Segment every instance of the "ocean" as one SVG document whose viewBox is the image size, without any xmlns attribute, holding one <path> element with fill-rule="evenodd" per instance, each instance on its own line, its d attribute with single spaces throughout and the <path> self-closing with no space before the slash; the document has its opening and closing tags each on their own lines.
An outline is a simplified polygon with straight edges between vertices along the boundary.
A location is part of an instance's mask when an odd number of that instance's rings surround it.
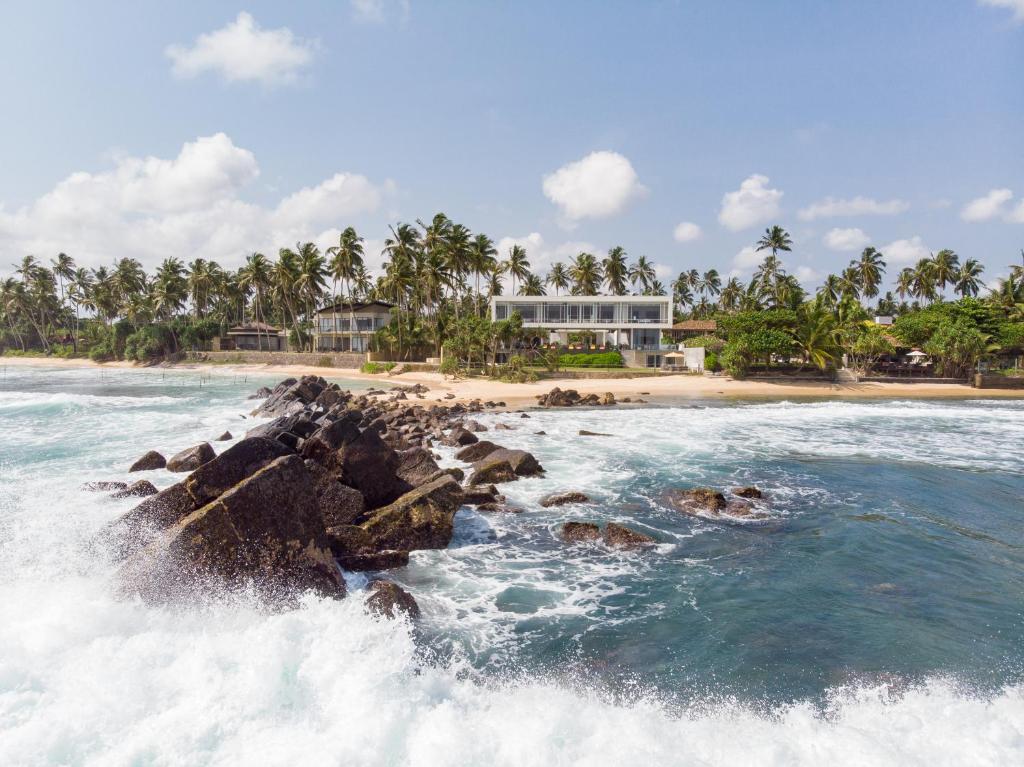
<svg viewBox="0 0 1024 767">
<path fill-rule="evenodd" d="M 459 511 L 453 543 L 447 550 L 414 552 L 408 567 L 387 574 L 414 594 L 424 614 L 416 624 L 372 618 L 361 606 L 365 575 L 347 574 L 350 596 L 339 603 L 306 596 L 298 609 L 280 612 L 240 595 L 200 594 L 192 604 L 154 606 L 116 596 L 113 559 L 93 542 L 97 531 L 135 504 L 80 489 L 89 480 L 125 480 L 127 466 L 149 448 L 169 454 L 229 430 L 238 438 L 254 424 L 247 395 L 275 378 L 181 371 L 9 367 L 0 383 L 0 765 L 1004 765 L 1024 762 L 1024 401 L 683 401 L 669 405 L 482 415 L 480 422 L 515 427 L 479 436 L 536 454 L 547 474 L 501 486 L 518 515 Z M 766 519 L 726 525 L 681 514 L 666 500 L 669 490 L 699 485 L 760 487 Z M 567 520 L 623 523 L 657 539 L 655 547 L 633 552 L 559 541 L 558 529 Z M 544 510 L 538 500 L 562 489 L 584 491 L 593 503 Z M 159 471 L 131 475 L 166 487 L 181 476 Z M 444 465 L 456 465 L 450 448 L 439 448 Z M 610 436 L 579 436 L 581 428 Z"/>
</svg>

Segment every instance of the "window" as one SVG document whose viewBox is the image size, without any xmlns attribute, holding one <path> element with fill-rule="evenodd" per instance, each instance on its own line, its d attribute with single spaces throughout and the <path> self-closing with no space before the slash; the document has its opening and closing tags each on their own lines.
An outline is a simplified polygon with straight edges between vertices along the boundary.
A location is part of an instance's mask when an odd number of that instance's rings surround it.
<svg viewBox="0 0 1024 767">
<path fill-rule="evenodd" d="M 593 321 L 594 317 L 594 304 L 579 304 L 579 317 L 578 321 L 584 323 L 589 323 Z"/>
<path fill-rule="evenodd" d="M 540 321 L 539 316 L 539 308 L 537 304 L 533 303 L 524 303 L 515 305 L 515 310 L 519 313 L 522 319 L 523 323 L 536 323 Z"/>
<path fill-rule="evenodd" d="M 662 321 L 661 316 L 662 304 L 630 304 L 628 307 L 628 321 L 632 323 L 658 323 Z"/>
<path fill-rule="evenodd" d="M 544 323 L 561 323 L 565 321 L 565 305 L 560 303 L 550 303 L 544 305 Z"/>
<path fill-rule="evenodd" d="M 615 321 L 615 304 L 611 303 L 601 303 L 597 305 L 597 321 L 604 323 L 611 323 Z"/>
<path fill-rule="evenodd" d="M 508 317 L 508 304 L 504 302 L 500 302 L 495 304 L 495 320 L 506 320 Z"/>
</svg>

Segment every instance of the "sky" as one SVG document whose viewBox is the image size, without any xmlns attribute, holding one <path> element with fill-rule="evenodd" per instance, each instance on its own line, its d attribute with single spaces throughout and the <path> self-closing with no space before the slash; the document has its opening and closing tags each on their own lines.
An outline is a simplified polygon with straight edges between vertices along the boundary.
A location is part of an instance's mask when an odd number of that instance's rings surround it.
<svg viewBox="0 0 1024 767">
<path fill-rule="evenodd" d="M 747 276 L 761 258 L 751 247 L 768 225 L 782 224 L 796 242 L 784 265 L 811 290 L 870 244 L 885 253 L 891 282 L 900 268 L 943 247 L 985 263 L 990 283 L 1020 261 L 1024 240 L 1024 0 L 733 0 L 621 2 L 424 2 L 420 0 L 320 0 L 316 2 L 73 2 L 0 0 L 0 91 L 6 112 L 0 122 L 0 274 L 28 253 L 45 261 L 63 251 L 90 268 L 130 255 L 151 269 L 166 257 L 207 258 L 236 269 L 253 250 L 271 254 L 302 239 L 328 246 L 350 224 L 367 240 L 367 264 L 374 269 L 390 224 L 444 214 L 495 239 L 503 256 L 513 243 L 525 245 L 536 272 L 583 250 L 602 255 L 615 244 L 653 261 L 663 282 L 690 268 Z"/>
</svg>

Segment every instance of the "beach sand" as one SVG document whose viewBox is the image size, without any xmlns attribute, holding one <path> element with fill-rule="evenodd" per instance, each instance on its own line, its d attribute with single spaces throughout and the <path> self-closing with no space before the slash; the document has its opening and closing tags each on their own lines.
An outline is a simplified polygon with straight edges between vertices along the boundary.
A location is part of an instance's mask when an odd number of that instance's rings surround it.
<svg viewBox="0 0 1024 767">
<path fill-rule="evenodd" d="M 211 375 L 261 375 L 285 377 L 312 374 L 340 383 L 353 380 L 374 381 L 385 389 L 399 384 L 406 385 L 421 383 L 429 387 L 424 400 L 466 401 L 478 398 L 485 401 L 504 401 L 509 408 L 535 404 L 537 396 L 553 388 L 574 389 L 582 394 L 611 392 L 618 399 L 629 397 L 653 403 L 662 403 L 688 399 L 722 398 L 778 400 L 809 397 L 845 399 L 870 398 L 910 399 L 917 398 L 1024 398 L 1024 390 L 1000 389 L 976 389 L 966 385 L 914 383 L 837 383 L 805 381 L 737 381 L 724 377 L 696 375 L 669 375 L 628 379 L 545 379 L 534 383 L 514 384 L 482 379 L 450 380 L 437 373 L 406 373 L 392 376 L 363 374 L 356 370 L 296 365 L 278 365 L 179 363 L 156 367 L 164 369 L 198 370 Z M 2 357 L 0 366 L 29 366 L 61 368 L 90 367 L 109 369 L 148 369 L 129 362 L 97 363 L 82 359 L 34 358 Z M 455 394 L 455 399 L 443 400 L 448 393 Z"/>
</svg>

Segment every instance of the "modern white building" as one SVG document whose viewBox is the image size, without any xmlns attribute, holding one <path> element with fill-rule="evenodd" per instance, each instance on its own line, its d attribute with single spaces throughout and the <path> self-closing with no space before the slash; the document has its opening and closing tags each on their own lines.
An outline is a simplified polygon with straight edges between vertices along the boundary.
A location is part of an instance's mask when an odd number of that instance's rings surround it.
<svg viewBox="0 0 1024 767">
<path fill-rule="evenodd" d="M 672 301 L 669 296 L 494 296 L 490 303 L 492 320 L 505 320 L 517 311 L 521 317 L 524 328 L 535 328 L 537 332 L 536 343 L 568 346 L 581 337 L 588 337 L 587 345 L 608 349 L 613 348 L 635 353 L 626 355 L 627 363 L 642 366 L 660 366 L 660 353 L 677 347 L 662 344 L 662 335 L 673 326 Z M 651 352 L 655 354 L 640 357 L 634 352 Z"/>
<path fill-rule="evenodd" d="M 341 302 L 335 305 L 326 307 L 318 311 L 315 333 L 316 341 L 315 348 L 319 351 L 350 352 L 365 352 L 370 350 L 373 334 L 390 324 L 392 308 L 391 304 L 377 301 L 362 303 Z"/>
</svg>

